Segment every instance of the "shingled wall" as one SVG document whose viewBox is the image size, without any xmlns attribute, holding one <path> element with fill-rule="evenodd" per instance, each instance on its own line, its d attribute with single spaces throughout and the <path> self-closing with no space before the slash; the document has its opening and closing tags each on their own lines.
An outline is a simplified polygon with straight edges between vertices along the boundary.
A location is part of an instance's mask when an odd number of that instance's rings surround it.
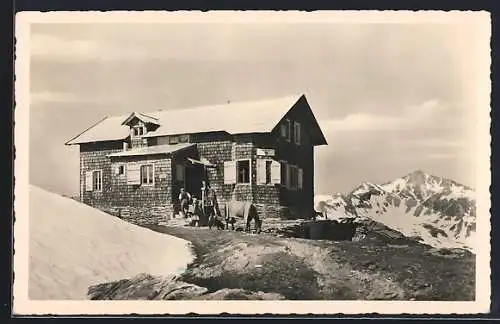
<svg viewBox="0 0 500 324">
<path fill-rule="evenodd" d="M 112 142 L 105 142 L 84 144 L 80 145 L 80 198 L 83 203 L 96 207 L 109 205 L 111 204 L 109 193 L 111 189 L 111 170 L 110 159 L 106 156 L 109 154 L 119 152 L 123 149 L 123 144 L 119 141 L 114 141 Z M 85 191 L 85 172 L 94 170 L 102 170 L 102 191 L 98 192 L 92 191 Z"/>
<path fill-rule="evenodd" d="M 112 170 L 119 165 L 125 165 L 129 163 L 150 164 L 154 165 L 154 185 L 133 185 L 127 184 L 126 170 L 124 175 L 115 175 L 112 179 L 113 186 L 110 195 L 112 203 L 112 213 L 128 221 L 139 224 L 155 224 L 170 217 L 173 213 L 172 196 L 172 167 L 171 160 L 164 155 L 157 155 L 153 156 L 144 156 L 112 158 Z"/>
<path fill-rule="evenodd" d="M 284 218 L 309 217 L 313 210 L 313 179 L 314 173 L 313 150 L 305 134 L 301 147 L 279 138 L 279 134 L 250 134 L 234 136 L 221 132 L 194 134 L 189 140 L 196 143 L 199 156 L 207 159 L 217 167 L 207 170 L 210 183 L 217 193 L 222 213 L 226 202 L 232 199 L 255 202 L 260 215 L 266 217 L 279 217 Z M 163 157 L 123 157 L 111 159 L 105 155 L 123 150 L 122 141 L 81 145 L 81 166 L 80 185 L 81 198 L 83 202 L 134 223 L 141 224 L 155 224 L 173 215 L 176 195 L 177 186 L 172 182 L 174 166 L 169 158 Z M 267 159 L 257 155 L 257 148 L 273 148 L 277 154 L 272 158 L 277 161 L 284 160 L 302 167 L 304 173 L 303 190 L 290 190 L 276 184 L 257 185 L 256 178 L 257 159 Z M 155 164 L 155 183 L 153 187 L 126 184 L 126 175 L 114 175 L 114 169 L 121 163 L 138 162 Z M 224 184 L 224 162 L 240 159 L 251 159 L 251 184 Z M 103 170 L 103 192 L 85 192 L 85 170 L 99 169 Z"/>
<path fill-rule="evenodd" d="M 256 159 L 261 158 L 256 155 L 257 148 L 263 148 L 255 143 L 259 135 L 255 134 L 251 134 L 232 136 L 222 133 L 193 134 L 191 141 L 196 142 L 200 156 L 206 158 L 212 163 L 216 165 L 216 169 L 208 169 L 208 176 L 211 186 L 217 192 L 220 207 L 222 213 L 225 204 L 232 199 L 243 201 L 251 201 L 255 203 L 260 215 L 267 217 L 285 217 L 289 215 L 288 208 L 280 205 L 280 185 L 257 185 L 256 178 Z M 224 184 L 224 162 L 239 159 L 251 159 L 251 184 Z"/>
<path fill-rule="evenodd" d="M 156 224 L 160 221 L 172 215 L 173 209 L 171 202 L 171 162 L 165 156 L 147 157 L 129 157 L 111 158 L 106 155 L 122 151 L 123 147 L 122 141 L 104 143 L 84 144 L 80 146 L 80 196 L 82 202 L 135 224 Z M 126 178 L 126 167 L 124 175 L 116 175 L 114 170 L 118 165 L 139 161 L 143 164 L 154 164 L 154 186 L 127 185 Z M 85 191 L 85 171 L 97 170 L 102 170 L 102 191 Z"/>
</svg>

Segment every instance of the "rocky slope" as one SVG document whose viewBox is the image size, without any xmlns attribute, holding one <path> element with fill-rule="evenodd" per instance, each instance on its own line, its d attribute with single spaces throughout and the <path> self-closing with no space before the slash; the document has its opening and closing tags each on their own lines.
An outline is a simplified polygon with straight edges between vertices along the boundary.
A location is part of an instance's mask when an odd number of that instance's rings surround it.
<svg viewBox="0 0 500 324">
<path fill-rule="evenodd" d="M 326 213 L 327 217 L 336 219 L 343 218 L 372 219 L 398 231 L 407 236 L 416 238 L 423 243 L 436 247 L 464 248 L 474 252 L 474 244 L 476 221 L 476 202 L 474 190 L 451 180 L 431 175 L 422 171 L 416 171 L 393 181 L 382 184 L 376 184 L 365 182 L 346 194 L 326 195 L 319 195 L 315 197 L 315 207 L 317 211 Z"/>
</svg>

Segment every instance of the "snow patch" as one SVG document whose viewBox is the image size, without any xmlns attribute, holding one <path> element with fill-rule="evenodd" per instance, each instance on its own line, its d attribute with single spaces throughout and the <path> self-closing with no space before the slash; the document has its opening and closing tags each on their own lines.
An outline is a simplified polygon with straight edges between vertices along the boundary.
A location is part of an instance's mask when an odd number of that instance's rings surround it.
<svg viewBox="0 0 500 324">
<path fill-rule="evenodd" d="M 29 292 L 30 299 L 49 299 L 54 300 L 87 299 L 87 290 L 89 286 L 122 279 L 130 278 L 142 273 L 162 276 L 182 273 L 195 258 L 190 242 L 168 235 L 158 233 L 148 229 L 125 222 L 117 218 L 71 199 L 54 194 L 34 186 L 30 186 L 30 193 Z"/>
</svg>

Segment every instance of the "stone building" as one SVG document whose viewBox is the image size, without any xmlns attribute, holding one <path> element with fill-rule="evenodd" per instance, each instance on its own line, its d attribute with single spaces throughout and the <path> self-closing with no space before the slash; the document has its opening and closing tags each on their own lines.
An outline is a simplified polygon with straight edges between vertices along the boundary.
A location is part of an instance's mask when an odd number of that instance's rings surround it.
<svg viewBox="0 0 500 324">
<path fill-rule="evenodd" d="M 195 196 L 200 197 L 203 180 L 207 181 L 216 192 L 221 209 L 229 199 L 242 200 L 254 202 L 263 217 L 310 217 L 313 213 L 314 181 L 314 147 L 327 144 L 323 134 L 304 95 L 251 102 L 239 102 L 178 110 L 160 111 L 145 113 L 133 112 L 129 115 L 106 117 L 65 144 L 80 146 L 80 198 L 82 202 L 137 224 L 155 224 L 172 216 L 179 209 L 178 194 L 182 187 Z"/>
</svg>

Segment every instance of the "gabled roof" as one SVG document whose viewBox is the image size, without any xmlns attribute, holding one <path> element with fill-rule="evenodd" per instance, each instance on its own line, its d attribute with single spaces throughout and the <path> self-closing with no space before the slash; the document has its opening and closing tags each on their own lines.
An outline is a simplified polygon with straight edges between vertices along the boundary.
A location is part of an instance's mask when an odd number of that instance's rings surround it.
<svg viewBox="0 0 500 324">
<path fill-rule="evenodd" d="M 128 126 L 122 125 L 123 120 L 130 115 L 122 115 L 120 116 L 106 117 L 93 125 L 72 139 L 67 142 L 66 141 L 66 145 L 70 145 L 86 143 L 93 142 L 105 141 L 122 140 L 128 137 L 130 133 L 130 129 Z"/>
<path fill-rule="evenodd" d="M 119 157 L 132 156 L 155 155 L 168 154 L 172 153 L 197 145 L 193 143 L 179 143 L 177 144 L 170 144 L 149 146 L 140 148 L 133 149 L 125 151 L 114 153 L 107 155 L 110 157 Z"/>
<path fill-rule="evenodd" d="M 129 117 L 125 119 L 122 123 L 122 125 L 128 125 L 130 121 L 131 121 L 135 118 L 139 119 L 140 120 L 145 123 L 149 123 L 157 125 L 160 125 L 157 118 L 141 113 L 137 112 L 133 112 L 133 113 L 129 115 Z"/>
<path fill-rule="evenodd" d="M 146 137 L 155 137 L 159 136 L 224 131 L 230 134 L 259 133 L 267 133 L 272 131 L 279 122 L 296 103 L 306 96 L 302 95 L 294 95 L 282 98 L 245 102 L 237 102 L 175 110 L 157 111 L 146 113 L 135 113 L 128 115 L 107 118 L 66 143 L 68 145 L 102 141 L 126 139 L 129 134 L 129 128 L 124 124 L 135 117 L 148 118 L 161 126 L 156 130 L 147 134 Z M 318 145 L 327 143 L 309 107 L 310 113 L 318 130 Z"/>
</svg>

